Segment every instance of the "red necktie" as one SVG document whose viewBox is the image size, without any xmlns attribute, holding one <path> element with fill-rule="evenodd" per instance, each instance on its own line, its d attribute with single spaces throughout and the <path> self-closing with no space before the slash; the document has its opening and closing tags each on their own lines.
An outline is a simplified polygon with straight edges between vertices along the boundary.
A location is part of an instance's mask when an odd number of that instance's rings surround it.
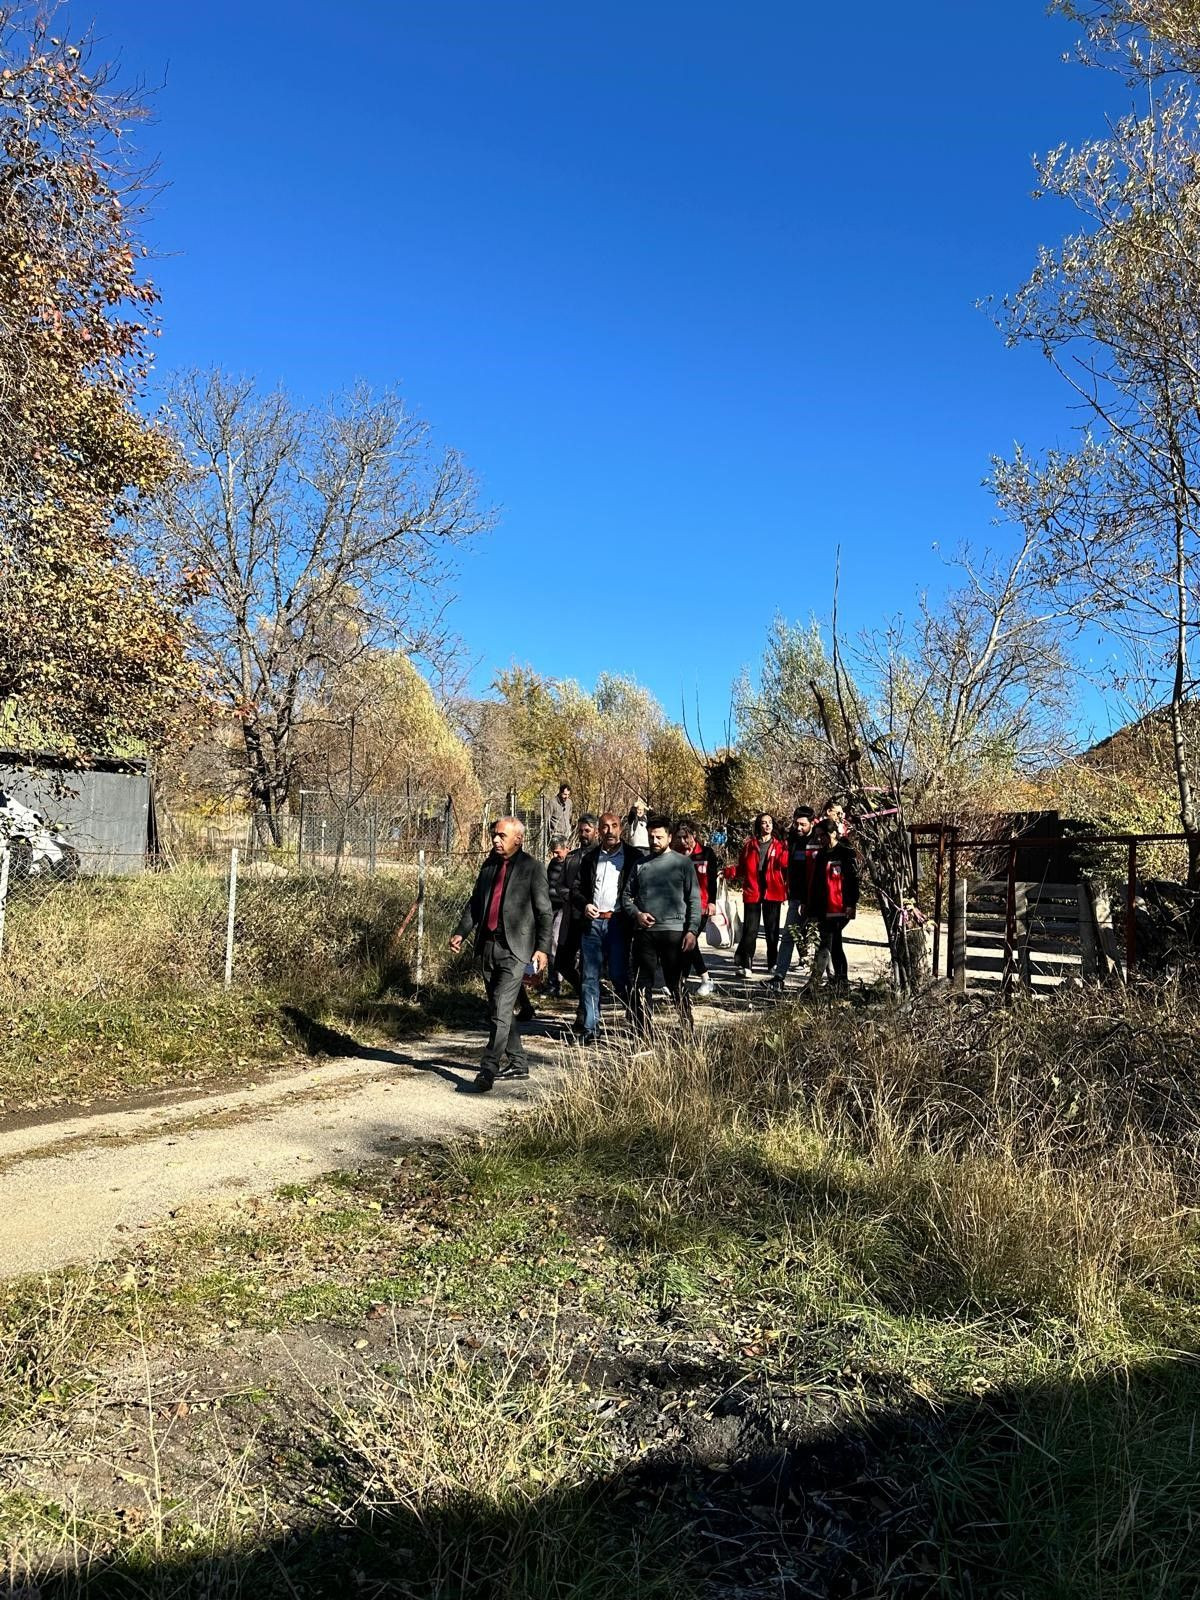
<svg viewBox="0 0 1200 1600">
<path fill-rule="evenodd" d="M 499 871 L 496 876 L 489 903 L 485 926 L 487 933 L 495 933 L 499 927 L 500 911 L 507 871 L 508 861 L 504 860 Z"/>
</svg>

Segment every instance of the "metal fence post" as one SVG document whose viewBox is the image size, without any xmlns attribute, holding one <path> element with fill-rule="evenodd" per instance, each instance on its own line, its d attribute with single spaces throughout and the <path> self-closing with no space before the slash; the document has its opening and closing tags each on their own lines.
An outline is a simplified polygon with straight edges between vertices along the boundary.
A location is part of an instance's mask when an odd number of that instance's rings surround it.
<svg viewBox="0 0 1200 1600">
<path fill-rule="evenodd" d="M 368 842 L 367 846 L 368 868 L 369 875 L 374 876 L 376 871 L 377 857 L 377 827 L 378 819 L 376 811 L 372 811 L 368 816 Z"/>
<path fill-rule="evenodd" d="M 10 870 L 10 853 L 6 844 L 0 851 L 0 952 L 3 951 Z"/>
<path fill-rule="evenodd" d="M 953 920 L 951 937 L 952 969 L 948 973 L 954 992 L 965 993 L 966 988 L 967 908 L 968 884 L 965 878 L 957 878 L 951 896 L 952 916 Z"/>
<path fill-rule="evenodd" d="M 424 933 L 424 911 L 426 888 L 426 852 L 422 848 L 418 853 L 418 883 L 415 981 L 417 989 L 421 988 L 423 981 Z"/>
<path fill-rule="evenodd" d="M 1136 901 L 1137 879 L 1137 839 L 1132 837 L 1128 841 L 1127 875 L 1125 913 L 1125 957 L 1127 982 L 1131 980 L 1136 963 Z"/>
<path fill-rule="evenodd" d="M 230 865 L 224 975 L 224 988 L 230 988 L 232 979 L 237 883 L 238 851 L 236 847 L 231 850 Z"/>
</svg>

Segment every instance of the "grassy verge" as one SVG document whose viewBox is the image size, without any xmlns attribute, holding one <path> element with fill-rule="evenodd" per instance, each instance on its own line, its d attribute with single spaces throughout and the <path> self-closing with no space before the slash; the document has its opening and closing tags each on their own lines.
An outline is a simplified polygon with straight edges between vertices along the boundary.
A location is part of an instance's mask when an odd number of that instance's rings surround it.
<svg viewBox="0 0 1200 1600">
<path fill-rule="evenodd" d="M 1080 997 L 1001 1013 L 821 1005 L 718 1031 L 695 1047 L 586 1057 L 563 1092 L 486 1145 L 467 1144 L 193 1216 L 108 1268 L 5 1289 L 1 1333 L 0 1533 L 13 1580 L 123 1594 L 321 1594 L 351 1573 L 355 1592 L 469 1597 L 766 1595 L 1181 1597 L 1200 1592 L 1195 1424 L 1199 1403 L 1200 1241 L 1195 1222 L 1200 1093 L 1192 1078 L 1200 1015 L 1180 999 Z"/>
<path fill-rule="evenodd" d="M 455 998 L 468 979 L 461 965 L 451 970 L 443 961 L 448 918 L 463 889 L 457 878 L 435 880 L 439 893 L 430 897 L 424 1004 L 415 1002 L 415 885 L 410 875 L 381 873 L 372 879 L 291 874 L 245 879 L 239 887 L 233 988 L 222 988 L 227 888 L 223 875 L 195 867 L 125 879 L 86 879 L 15 898 L 10 906 L 0 976 L 0 1111 L 79 1102 L 188 1082 L 220 1080 L 293 1058 L 313 1040 L 306 1021 L 371 1040 L 413 1035 L 455 1015 Z"/>
</svg>

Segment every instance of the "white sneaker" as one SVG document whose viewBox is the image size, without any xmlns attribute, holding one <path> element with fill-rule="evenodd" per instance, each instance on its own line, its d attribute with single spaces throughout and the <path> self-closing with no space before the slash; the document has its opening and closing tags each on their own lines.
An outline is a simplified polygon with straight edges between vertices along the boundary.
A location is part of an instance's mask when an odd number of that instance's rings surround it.
<svg viewBox="0 0 1200 1600">
<path fill-rule="evenodd" d="M 701 980 L 695 993 L 699 996 L 711 996 L 714 992 L 714 984 L 710 976 L 704 976 Z"/>
</svg>

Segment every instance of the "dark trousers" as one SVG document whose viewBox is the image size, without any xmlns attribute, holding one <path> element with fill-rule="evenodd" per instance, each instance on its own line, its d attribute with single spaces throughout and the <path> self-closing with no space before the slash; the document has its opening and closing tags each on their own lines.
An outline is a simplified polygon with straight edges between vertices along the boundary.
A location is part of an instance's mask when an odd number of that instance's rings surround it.
<svg viewBox="0 0 1200 1600">
<path fill-rule="evenodd" d="M 806 934 L 809 920 L 802 899 L 791 898 L 788 903 L 779 955 L 775 968 L 776 977 L 786 977 L 793 951 L 798 950 L 802 963 L 806 940 Z"/>
<path fill-rule="evenodd" d="M 679 930 L 639 929 L 634 936 L 632 973 L 633 977 L 632 1010 L 635 1026 L 640 1034 L 647 1035 L 651 1032 L 653 992 L 657 968 L 661 964 L 664 982 L 684 1023 L 690 1027 L 692 1020 L 691 998 L 684 984 L 689 953 L 682 950 L 683 933 Z"/>
<path fill-rule="evenodd" d="M 485 937 L 480 950 L 480 963 L 485 982 L 488 1004 L 489 1038 L 480 1065 L 495 1074 L 506 1060 L 516 1064 L 525 1064 L 526 1058 L 518 1020 L 514 1019 L 513 1012 L 521 992 L 526 961 L 516 955 L 499 939 Z"/>
<path fill-rule="evenodd" d="M 774 969 L 778 954 L 781 903 L 768 901 L 743 905 L 743 930 L 735 956 L 735 963 L 747 970 L 752 969 L 760 920 L 760 915 L 766 938 L 768 969 Z"/>
<path fill-rule="evenodd" d="M 831 966 L 833 981 L 838 982 L 848 982 L 848 961 L 843 944 L 843 932 L 847 919 L 840 917 L 821 917 L 820 922 L 820 940 L 814 959 L 810 983 L 814 988 L 823 978 Z"/>
</svg>

